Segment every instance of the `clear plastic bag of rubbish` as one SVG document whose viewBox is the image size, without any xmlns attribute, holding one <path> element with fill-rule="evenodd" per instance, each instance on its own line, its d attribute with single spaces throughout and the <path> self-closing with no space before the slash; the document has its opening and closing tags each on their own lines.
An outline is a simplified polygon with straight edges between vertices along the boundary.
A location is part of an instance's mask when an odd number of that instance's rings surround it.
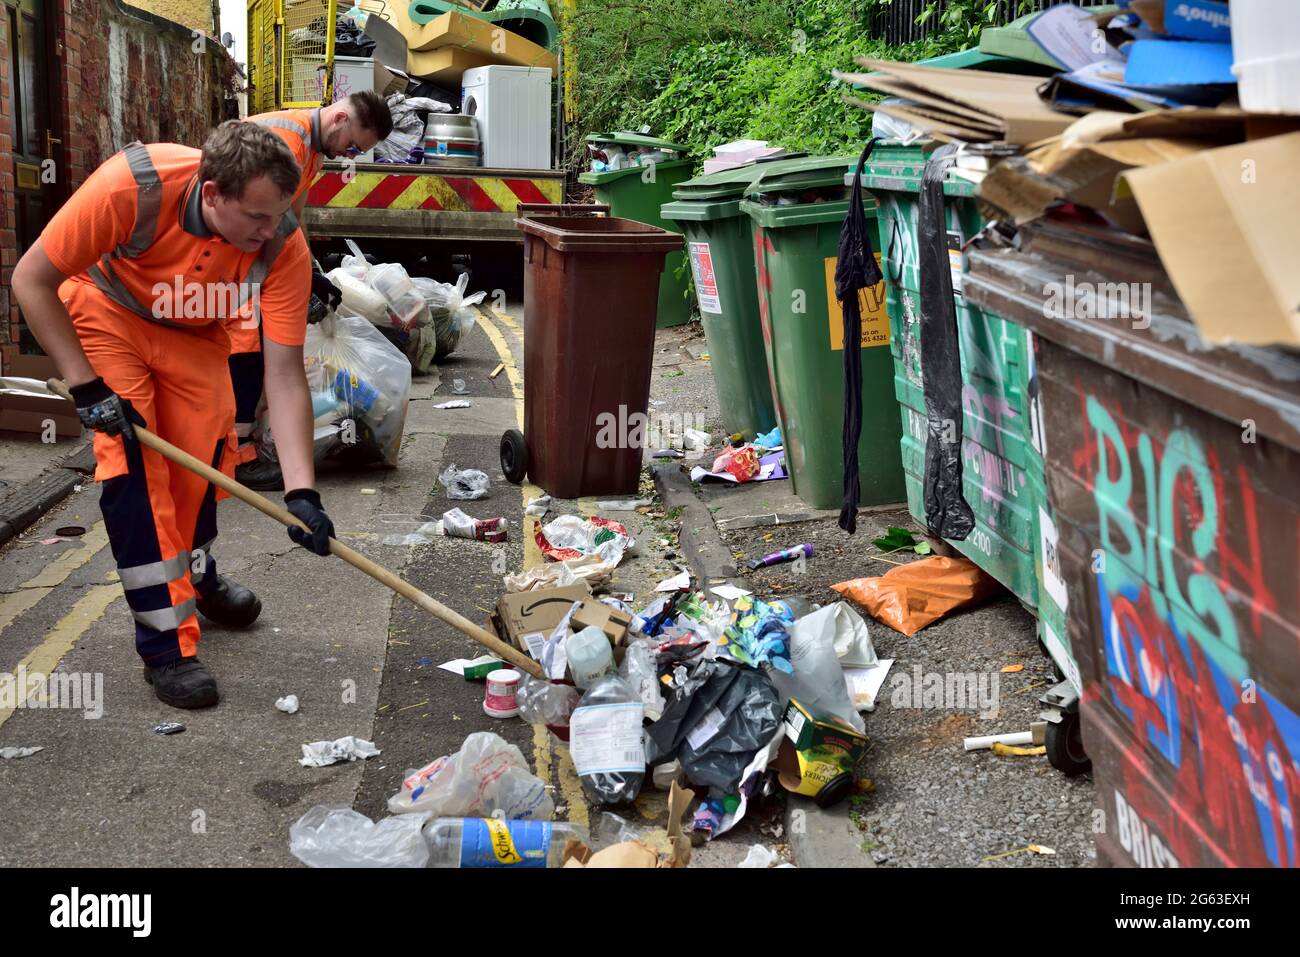
<svg viewBox="0 0 1300 957">
<path fill-rule="evenodd" d="M 775 668 L 768 669 L 768 676 L 784 702 L 793 697 L 816 712 L 828 713 L 851 724 L 858 732 L 865 733 L 865 723 L 854 707 L 846 685 L 843 668 L 836 650 L 837 629 L 842 617 L 845 624 L 851 626 L 858 616 L 845 606 L 843 610 L 852 613 L 852 618 L 843 614 L 837 602 L 797 620 L 790 629 L 790 659 L 794 673 L 787 674 Z M 850 637 L 846 632 L 843 640 L 848 641 Z"/>
<path fill-rule="evenodd" d="M 398 263 L 384 263 L 371 267 L 366 282 L 383 297 L 387 305 L 386 318 L 389 324 L 399 331 L 409 333 L 417 327 L 429 325 L 431 320 L 428 305 L 403 266 Z"/>
<path fill-rule="evenodd" d="M 635 801 L 644 780 L 646 767 L 643 728 L 644 708 L 635 690 L 620 676 L 608 673 L 593 683 L 583 696 L 570 718 L 570 753 L 585 794 L 594 803 L 605 805 Z"/>
<path fill-rule="evenodd" d="M 558 684 L 524 675 L 520 683 L 516 695 L 521 719 L 531 724 L 568 726 L 570 718 L 580 699 L 580 693 L 574 686 Z"/>
<path fill-rule="evenodd" d="M 327 277 L 340 291 L 339 312 L 360 316 L 377 325 L 387 324 L 388 305 L 382 294 L 369 285 L 365 278 L 348 271 L 345 267 L 341 266 L 327 273 Z"/>
<path fill-rule="evenodd" d="M 489 479 L 485 472 L 469 469 L 461 470 L 453 463 L 439 475 L 439 481 L 446 491 L 449 498 L 455 500 L 476 500 L 487 496 L 489 488 Z"/>
<path fill-rule="evenodd" d="M 429 812 L 438 817 L 486 817 L 499 816 L 509 819 L 552 820 L 555 807 L 542 781 L 530 772 L 528 763 L 518 748 L 492 732 L 477 732 L 467 737 L 458 753 L 438 758 L 422 769 L 408 771 L 399 791 L 389 799 L 388 808 L 394 814 Z"/>
<path fill-rule="evenodd" d="M 484 300 L 486 293 L 481 291 L 466 296 L 469 279 L 469 273 L 462 273 L 454 284 L 444 283 L 431 279 L 416 276 L 412 281 L 423 296 L 428 307 L 437 342 L 436 358 L 440 359 L 454 352 L 461 338 L 475 323 L 476 313 L 473 307 Z"/>
<path fill-rule="evenodd" d="M 620 674 L 637 694 L 645 709 L 645 717 L 652 721 L 657 721 L 664 711 L 665 703 L 658 675 L 656 647 L 658 642 L 652 639 L 641 639 L 633 642 L 627 646 L 625 656 L 619 668 Z"/>
<path fill-rule="evenodd" d="M 420 830 L 429 818 L 425 813 L 390 817 L 375 822 L 350 808 L 314 806 L 290 827 L 290 851 L 300 861 L 312 868 L 425 868 L 428 862 L 430 850 Z"/>
<path fill-rule="evenodd" d="M 330 313 L 319 323 L 307 327 L 304 348 L 304 364 L 316 418 L 317 459 L 344 458 L 358 462 L 380 460 L 391 468 L 397 464 L 411 387 L 411 363 L 369 322 L 358 316 Z"/>
<path fill-rule="evenodd" d="M 352 277 L 363 280 L 366 278 L 371 267 L 360 248 L 352 240 L 348 239 L 344 241 L 351 253 L 342 257 L 338 268 Z"/>
</svg>

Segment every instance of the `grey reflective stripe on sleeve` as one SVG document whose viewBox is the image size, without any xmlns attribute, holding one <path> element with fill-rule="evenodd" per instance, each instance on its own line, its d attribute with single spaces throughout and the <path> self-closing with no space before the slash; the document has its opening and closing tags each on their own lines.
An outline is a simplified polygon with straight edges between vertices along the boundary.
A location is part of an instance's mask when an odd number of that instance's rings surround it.
<svg viewBox="0 0 1300 957">
<path fill-rule="evenodd" d="M 189 557 L 182 553 L 172 558 L 141 565 L 118 569 L 118 573 L 125 590 L 134 590 L 159 585 L 183 578 L 189 567 Z"/>
<path fill-rule="evenodd" d="M 132 609 L 132 616 L 141 624 L 158 631 L 165 631 L 177 629 L 185 621 L 196 613 L 196 602 L 195 598 L 189 598 L 179 606 L 148 611 L 137 611 Z"/>
<path fill-rule="evenodd" d="M 306 145 L 309 141 L 309 135 L 299 123 L 286 119 L 273 117 L 252 120 L 255 124 L 264 127 L 290 130 L 297 134 Z"/>
<path fill-rule="evenodd" d="M 249 291 L 258 288 L 266 279 L 275 260 L 283 248 L 285 241 L 283 237 L 277 237 L 264 244 L 260 253 L 240 286 L 240 297 L 236 314 L 242 310 L 247 301 Z M 260 297 L 259 292 L 258 303 L 254 308 L 254 315 L 259 325 L 261 321 Z"/>
<path fill-rule="evenodd" d="M 136 220 L 130 242 L 117 248 L 116 255 L 135 258 L 143 254 L 153 242 L 156 234 L 163 193 L 161 180 L 150 158 L 147 148 L 139 140 L 125 146 L 124 152 L 137 186 L 137 199 Z"/>
</svg>

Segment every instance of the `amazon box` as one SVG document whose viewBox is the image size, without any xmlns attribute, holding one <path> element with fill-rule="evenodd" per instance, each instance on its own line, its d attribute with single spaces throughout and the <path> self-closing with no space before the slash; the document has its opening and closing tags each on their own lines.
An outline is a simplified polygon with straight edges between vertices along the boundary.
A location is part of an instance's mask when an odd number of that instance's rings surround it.
<svg viewBox="0 0 1300 957">
<path fill-rule="evenodd" d="M 493 622 L 499 636 L 505 641 L 512 642 L 535 659 L 539 659 L 542 646 L 575 602 L 582 602 L 591 598 L 591 591 L 585 583 L 575 585 L 503 595 L 496 604 Z"/>
</svg>

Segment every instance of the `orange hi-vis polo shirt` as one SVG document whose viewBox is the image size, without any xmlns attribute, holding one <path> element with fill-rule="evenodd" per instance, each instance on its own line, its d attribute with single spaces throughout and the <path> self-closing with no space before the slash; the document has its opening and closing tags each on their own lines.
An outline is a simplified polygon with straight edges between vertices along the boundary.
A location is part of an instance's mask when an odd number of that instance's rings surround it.
<svg viewBox="0 0 1300 957">
<path fill-rule="evenodd" d="M 319 172 L 325 157 L 321 138 L 320 109 L 312 109 L 275 111 L 248 117 L 247 121 L 266 128 L 283 140 L 293 153 L 302 172 L 299 186 L 293 197 L 294 204 L 308 190 Z"/>
<path fill-rule="evenodd" d="M 199 179 L 200 150 L 175 144 L 142 145 L 137 141 L 102 164 L 51 219 L 41 235 L 42 248 L 55 267 L 70 278 L 60 287 L 60 298 L 68 300 L 74 283 L 93 285 L 105 299 L 148 320 L 175 327 L 199 327 L 240 316 L 262 324 L 266 337 L 284 346 L 303 345 L 311 283 L 310 252 L 291 215 L 285 216 L 277 236 L 252 253 L 241 251 L 208 229 L 202 217 Z"/>
</svg>

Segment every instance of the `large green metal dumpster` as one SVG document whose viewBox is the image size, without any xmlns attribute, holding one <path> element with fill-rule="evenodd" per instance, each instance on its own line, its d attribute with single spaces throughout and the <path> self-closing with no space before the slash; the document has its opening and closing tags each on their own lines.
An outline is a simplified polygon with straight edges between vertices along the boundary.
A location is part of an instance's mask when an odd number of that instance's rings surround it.
<svg viewBox="0 0 1300 957">
<path fill-rule="evenodd" d="M 965 301 L 961 279 L 967 267 L 966 243 L 986 226 L 974 200 L 975 184 L 950 170 L 944 181 L 946 224 L 961 358 L 963 494 L 977 518 L 975 528 L 965 540 L 949 543 L 1012 591 L 1036 615 L 1040 639 L 1074 693 L 1058 692 L 1052 703 L 1067 711 L 1065 726 L 1050 728 L 1049 755 L 1057 768 L 1072 774 L 1088 767 L 1077 737 L 1077 696 L 1081 689 L 1078 665 L 1068 639 L 1056 547 L 1055 517 L 1046 493 L 1041 414 L 1038 408 L 1034 337 L 1021 325 Z M 926 156 L 938 143 L 877 143 L 863 173 L 863 184 L 878 200 L 877 222 L 890 321 L 895 391 L 903 420 L 903 457 L 909 511 L 922 526 L 926 525 L 923 493 L 927 425 L 920 346 L 921 324 L 918 249 L 919 193 Z"/>
</svg>

